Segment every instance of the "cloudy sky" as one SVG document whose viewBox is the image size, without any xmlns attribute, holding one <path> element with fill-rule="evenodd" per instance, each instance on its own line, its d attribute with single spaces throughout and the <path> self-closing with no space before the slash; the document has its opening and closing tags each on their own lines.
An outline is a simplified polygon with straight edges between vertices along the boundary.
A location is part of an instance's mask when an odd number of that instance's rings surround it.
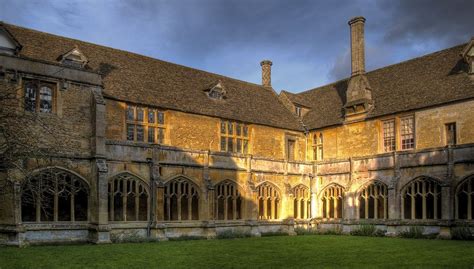
<svg viewBox="0 0 474 269">
<path fill-rule="evenodd" d="M 356 15 L 366 17 L 366 69 L 371 70 L 466 42 L 474 35 L 474 0 L 451 0 L 447 1 L 409 0 L 399 2 L 394 0 L 369 1 L 355 0 L 344 1 L 266 0 L 113 0 L 41 0 L 0 0 L 0 20 L 26 27 L 129 51 L 255 83 L 261 82 L 259 62 L 263 59 L 273 60 L 272 83 L 277 92 L 283 89 L 294 92 L 310 89 L 346 77 L 350 74 L 350 43 L 348 20 Z"/>
</svg>

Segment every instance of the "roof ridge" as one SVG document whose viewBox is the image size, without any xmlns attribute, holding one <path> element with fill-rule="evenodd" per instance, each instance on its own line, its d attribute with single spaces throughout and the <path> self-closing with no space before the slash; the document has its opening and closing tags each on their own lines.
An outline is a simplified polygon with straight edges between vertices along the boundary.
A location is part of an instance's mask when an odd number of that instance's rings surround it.
<svg viewBox="0 0 474 269">
<path fill-rule="evenodd" d="M 420 59 L 444 52 L 459 47 L 464 46 L 468 43 L 462 43 L 451 47 L 436 51 L 432 52 L 413 58 L 408 59 L 403 61 L 388 65 L 375 69 L 365 73 L 366 74 L 368 74 L 380 71 L 384 69 L 393 67 L 399 65 L 405 64 L 409 62 L 415 61 Z M 346 77 L 333 82 L 303 91 L 298 93 L 294 93 L 294 95 L 298 95 L 316 90 L 322 89 L 327 87 L 341 82 L 350 79 L 350 77 Z"/>
<path fill-rule="evenodd" d="M 38 33 L 56 37 L 59 38 L 66 39 L 83 43 L 104 48 L 121 52 L 134 55 L 141 57 L 147 58 L 151 60 L 169 64 L 180 67 L 197 71 L 202 72 L 209 74 L 236 81 L 248 84 L 259 87 L 263 90 L 268 90 L 259 84 L 223 75 L 204 70 L 175 63 L 168 61 L 141 54 L 134 52 L 129 51 L 122 49 L 111 47 L 94 43 L 87 41 L 81 40 L 74 38 L 59 35 L 34 29 L 21 26 L 3 21 L 0 21 L 0 25 L 5 25 L 8 27 L 15 27 L 24 29 Z"/>
</svg>

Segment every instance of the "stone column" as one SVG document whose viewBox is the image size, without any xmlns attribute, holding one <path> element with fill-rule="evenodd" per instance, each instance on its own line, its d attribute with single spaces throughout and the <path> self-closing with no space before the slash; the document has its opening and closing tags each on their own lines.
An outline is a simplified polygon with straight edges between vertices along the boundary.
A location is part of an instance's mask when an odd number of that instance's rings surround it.
<svg viewBox="0 0 474 269">
<path fill-rule="evenodd" d="M 453 205 L 454 207 L 453 195 L 451 195 L 451 186 L 449 185 L 445 185 L 441 187 L 441 200 L 442 198 L 441 205 L 441 216 L 437 217 L 440 218 L 444 220 L 452 220 L 453 218 Z"/>
<path fill-rule="evenodd" d="M 106 159 L 105 138 L 105 132 L 106 120 L 105 115 L 106 111 L 105 105 L 105 101 L 102 95 L 102 88 L 98 87 L 91 88 L 92 98 L 92 121 L 91 123 L 93 132 L 91 138 L 91 153 L 95 158 L 92 164 L 93 165 L 92 169 L 94 177 L 91 182 L 90 199 L 90 208 L 91 236 L 91 240 L 95 243 L 110 243 L 110 229 L 108 225 L 108 171 Z"/>
<path fill-rule="evenodd" d="M 91 185 L 90 200 L 92 200 L 91 207 L 91 238 L 93 242 L 99 244 L 106 243 L 110 243 L 110 228 L 108 225 L 108 184 L 107 171 L 108 173 L 107 164 L 105 159 L 96 159 L 95 166 L 95 174 L 96 176 L 94 181 Z"/>
</svg>

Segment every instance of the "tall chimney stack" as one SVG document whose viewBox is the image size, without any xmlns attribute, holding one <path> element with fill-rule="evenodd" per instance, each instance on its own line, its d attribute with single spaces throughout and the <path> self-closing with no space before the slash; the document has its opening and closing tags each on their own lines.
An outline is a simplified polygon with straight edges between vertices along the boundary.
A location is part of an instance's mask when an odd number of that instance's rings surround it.
<svg viewBox="0 0 474 269">
<path fill-rule="evenodd" d="M 365 54 L 364 35 L 364 31 L 365 17 L 354 17 L 347 23 L 350 25 L 351 39 L 351 76 L 361 75 L 365 73 Z"/>
<path fill-rule="evenodd" d="M 363 120 L 374 107 L 374 101 L 372 98 L 372 89 L 365 73 L 365 59 L 364 36 L 364 29 L 365 17 L 355 17 L 348 22 L 350 27 L 351 41 L 351 77 L 348 83 L 346 94 L 346 102 L 344 106 L 345 110 L 345 121 L 348 122 Z"/>
<path fill-rule="evenodd" d="M 271 87 L 271 70 L 272 62 L 269 60 L 262 60 L 260 64 L 262 68 L 262 85 L 265 87 Z"/>
</svg>

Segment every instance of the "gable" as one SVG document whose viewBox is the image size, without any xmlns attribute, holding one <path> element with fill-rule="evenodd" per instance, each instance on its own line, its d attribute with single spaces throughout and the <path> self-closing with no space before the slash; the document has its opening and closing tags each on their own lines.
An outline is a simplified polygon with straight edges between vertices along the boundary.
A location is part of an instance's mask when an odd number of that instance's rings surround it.
<svg viewBox="0 0 474 269">
<path fill-rule="evenodd" d="M 19 47 L 19 45 L 17 43 L 8 32 L 4 29 L 0 27 L 0 53 L 4 53 L 13 55 L 13 53 L 14 55 Z"/>
<path fill-rule="evenodd" d="M 88 61 L 86 56 L 76 47 L 73 49 L 61 56 L 60 61 L 63 64 L 72 67 L 76 67 L 80 68 L 84 67 L 87 63 Z"/>
</svg>

